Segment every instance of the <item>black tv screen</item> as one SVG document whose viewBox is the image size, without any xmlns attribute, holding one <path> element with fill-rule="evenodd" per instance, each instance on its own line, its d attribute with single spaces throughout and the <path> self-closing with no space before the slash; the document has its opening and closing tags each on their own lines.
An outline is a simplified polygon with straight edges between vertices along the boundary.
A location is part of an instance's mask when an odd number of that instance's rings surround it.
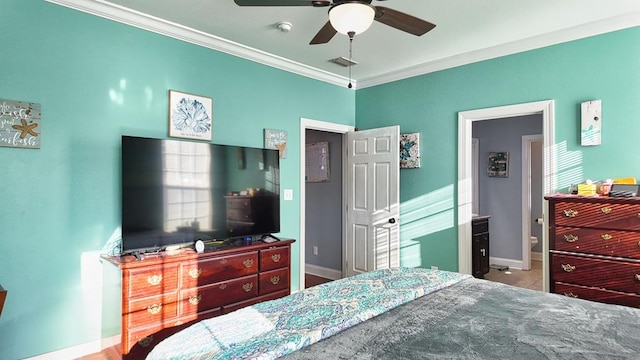
<svg viewBox="0 0 640 360">
<path fill-rule="evenodd" d="M 192 243 L 196 241 L 226 240 L 251 236 L 255 237 L 280 231 L 279 190 L 279 156 L 277 150 L 272 150 L 188 141 L 122 136 L 122 254 L 163 250 L 168 246 Z"/>
</svg>

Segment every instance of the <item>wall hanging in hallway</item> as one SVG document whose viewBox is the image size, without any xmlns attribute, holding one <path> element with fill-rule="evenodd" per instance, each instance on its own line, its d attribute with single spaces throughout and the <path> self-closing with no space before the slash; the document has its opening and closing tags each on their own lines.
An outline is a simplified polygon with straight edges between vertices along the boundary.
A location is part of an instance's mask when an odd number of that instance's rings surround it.
<svg viewBox="0 0 640 360">
<path fill-rule="evenodd" d="M 487 173 L 488 177 L 508 177 L 509 156 L 509 152 L 489 152 L 488 158 Z"/>
<path fill-rule="evenodd" d="M 212 113 L 213 103 L 211 98 L 170 90 L 169 93 L 169 136 L 182 138 L 212 141 Z"/>
<path fill-rule="evenodd" d="M 0 146 L 7 147 L 32 148 L 40 149 L 40 136 L 41 104 L 35 103 L 6 100 L 0 99 Z"/>
<path fill-rule="evenodd" d="M 408 134 L 400 134 L 400 168 L 420 168 L 420 154 L 419 133 L 412 133 Z"/>
</svg>

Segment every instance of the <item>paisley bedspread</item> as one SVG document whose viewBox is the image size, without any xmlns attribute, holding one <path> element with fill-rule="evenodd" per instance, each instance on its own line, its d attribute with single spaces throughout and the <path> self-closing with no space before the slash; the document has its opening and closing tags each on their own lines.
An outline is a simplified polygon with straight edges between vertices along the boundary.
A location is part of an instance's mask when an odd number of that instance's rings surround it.
<svg viewBox="0 0 640 360">
<path fill-rule="evenodd" d="M 201 321 L 164 340 L 152 350 L 146 359 L 275 359 L 307 346 L 425 295 L 450 286 L 470 277 L 463 274 L 418 268 L 396 268 L 374 271 L 316 286 L 282 298 L 253 305 L 222 316 Z"/>
</svg>

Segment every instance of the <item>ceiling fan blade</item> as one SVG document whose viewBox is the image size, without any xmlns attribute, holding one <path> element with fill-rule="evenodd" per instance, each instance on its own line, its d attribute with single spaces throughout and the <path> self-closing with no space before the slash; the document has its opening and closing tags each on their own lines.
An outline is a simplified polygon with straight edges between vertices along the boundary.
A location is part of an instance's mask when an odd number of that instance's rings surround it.
<svg viewBox="0 0 640 360">
<path fill-rule="evenodd" d="M 433 29 L 436 25 L 418 18 L 396 10 L 385 7 L 375 6 L 376 13 L 375 16 L 375 20 L 384 24 L 415 35 L 420 36 Z"/>
<path fill-rule="evenodd" d="M 323 44 L 328 42 L 335 36 L 337 32 L 333 27 L 330 22 L 331 21 L 327 21 L 327 22 L 320 30 L 311 41 L 309 45 Z"/>
<path fill-rule="evenodd" d="M 329 6 L 332 2 L 328 0 L 323 1 L 321 0 L 317 1 L 309 0 L 233 0 L 239 6 L 315 6 L 313 7 Z"/>
</svg>

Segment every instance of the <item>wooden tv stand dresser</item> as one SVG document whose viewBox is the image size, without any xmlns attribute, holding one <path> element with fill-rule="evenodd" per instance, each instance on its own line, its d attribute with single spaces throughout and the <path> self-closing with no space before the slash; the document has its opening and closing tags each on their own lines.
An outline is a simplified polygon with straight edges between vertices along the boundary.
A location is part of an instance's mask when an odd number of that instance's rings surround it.
<svg viewBox="0 0 640 360">
<path fill-rule="evenodd" d="M 285 296 L 290 293 L 290 257 L 292 240 L 284 240 L 267 244 L 260 241 L 217 249 L 198 254 L 193 249 L 184 249 L 173 252 L 162 252 L 150 255 L 142 255 L 141 261 L 131 255 L 116 257 L 102 256 L 105 260 L 122 269 L 122 329 L 121 348 L 123 359 L 144 359 L 146 355 L 159 341 L 197 321 L 227 313 L 252 304 Z"/>
</svg>

